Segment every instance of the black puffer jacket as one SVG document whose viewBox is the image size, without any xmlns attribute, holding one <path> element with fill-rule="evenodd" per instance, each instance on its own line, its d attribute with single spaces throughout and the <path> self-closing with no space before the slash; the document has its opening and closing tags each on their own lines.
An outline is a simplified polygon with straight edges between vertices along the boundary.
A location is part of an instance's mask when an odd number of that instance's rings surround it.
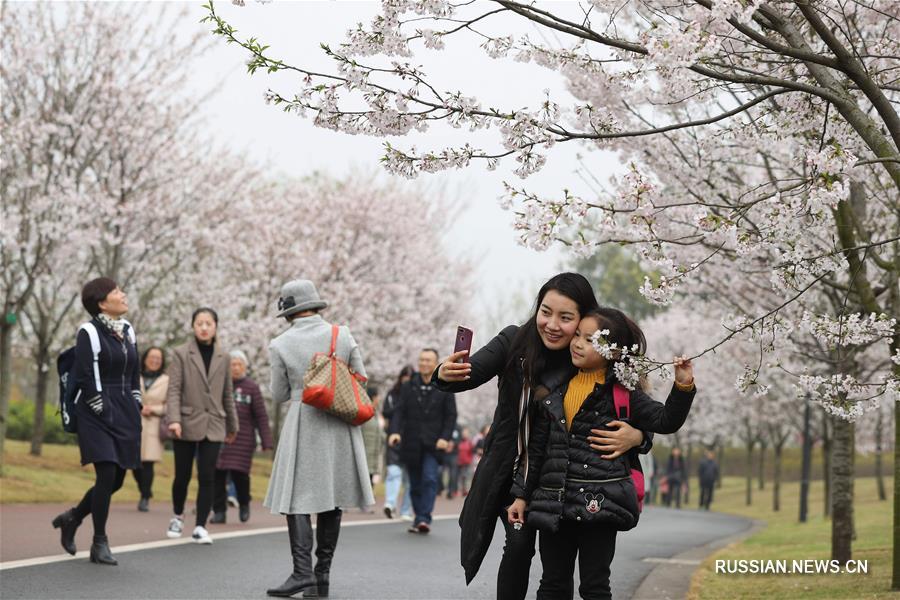
<svg viewBox="0 0 900 600">
<path fill-rule="evenodd" d="M 630 473 L 630 457 L 626 455 L 614 460 L 603 459 L 598 452 L 591 449 L 587 440 L 591 429 L 606 429 L 609 422 L 615 419 L 613 396 L 614 375 L 610 369 L 606 384 L 596 386 L 575 416 L 570 429 L 566 428 L 563 404 L 568 382 L 551 392 L 545 389 L 536 390 L 535 399 L 541 409 L 533 426 L 529 447 L 529 463 L 525 480 L 519 475 L 512 487 L 512 494 L 529 502 L 527 522 L 540 530 L 557 531 L 561 519 L 608 525 L 624 531 L 635 527 L 639 516 L 637 495 Z M 630 392 L 630 424 L 634 427 L 657 433 L 674 433 L 683 425 L 689 412 L 695 391 L 681 391 L 673 386 L 665 405 L 654 400 L 641 390 Z"/>
</svg>

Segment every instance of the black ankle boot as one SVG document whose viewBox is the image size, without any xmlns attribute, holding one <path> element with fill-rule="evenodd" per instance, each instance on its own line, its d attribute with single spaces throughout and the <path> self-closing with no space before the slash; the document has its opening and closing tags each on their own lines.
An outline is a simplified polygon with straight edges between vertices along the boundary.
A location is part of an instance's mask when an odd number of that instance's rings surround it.
<svg viewBox="0 0 900 600">
<path fill-rule="evenodd" d="M 77 529 L 82 521 L 75 516 L 75 507 L 62 513 L 53 519 L 52 526 L 59 529 L 61 534 L 61 544 L 65 551 L 71 555 L 75 555 L 77 551 L 75 541 L 75 536 Z"/>
<path fill-rule="evenodd" d="M 94 535 L 90 552 L 90 561 L 94 563 L 110 565 L 117 565 L 118 563 L 111 553 L 108 542 L 107 536 Z"/>
<path fill-rule="evenodd" d="M 320 514 L 317 517 L 316 540 L 316 550 L 317 562 L 314 570 L 317 582 L 317 595 L 321 598 L 327 598 L 329 594 L 330 580 L 330 569 L 339 536 L 342 514 L 340 508 Z"/>
<path fill-rule="evenodd" d="M 312 528 L 309 515 L 294 514 L 287 516 L 289 537 L 293 566 L 293 572 L 280 587 L 267 589 L 267 594 L 271 596 L 288 597 L 303 591 L 306 598 L 315 597 L 317 583 L 312 568 L 312 551 L 313 539 Z"/>
</svg>

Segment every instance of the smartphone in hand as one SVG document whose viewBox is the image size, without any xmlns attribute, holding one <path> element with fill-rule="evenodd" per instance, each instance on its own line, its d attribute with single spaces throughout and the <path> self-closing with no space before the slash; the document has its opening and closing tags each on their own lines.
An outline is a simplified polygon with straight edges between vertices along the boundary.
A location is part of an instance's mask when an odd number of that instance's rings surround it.
<svg viewBox="0 0 900 600">
<path fill-rule="evenodd" d="M 471 349 L 474 333 L 471 329 L 463 326 L 458 326 L 456 336 L 455 346 L 453 352 L 456 353 L 465 350 L 471 353 Z M 465 362 L 461 359 L 456 362 Z"/>
</svg>

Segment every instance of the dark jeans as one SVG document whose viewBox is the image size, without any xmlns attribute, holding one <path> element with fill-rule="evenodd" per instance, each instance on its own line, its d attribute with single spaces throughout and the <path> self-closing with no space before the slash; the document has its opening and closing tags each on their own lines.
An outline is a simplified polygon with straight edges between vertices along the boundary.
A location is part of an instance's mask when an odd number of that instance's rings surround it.
<svg viewBox="0 0 900 600">
<path fill-rule="evenodd" d="M 449 461 L 447 466 L 448 476 L 448 487 L 447 491 L 448 497 L 452 497 L 456 495 L 459 489 L 459 482 L 460 470 L 457 461 L 457 455 L 447 455 L 445 460 Z"/>
<path fill-rule="evenodd" d="M 709 510 L 713 497 L 715 482 L 712 482 L 708 484 L 703 483 L 701 484 L 700 499 L 700 507 Z"/>
<path fill-rule="evenodd" d="M 411 493 L 411 498 L 415 515 L 414 524 L 424 523 L 430 524 L 432 520 L 432 515 L 438 488 L 438 478 L 440 474 L 440 464 L 434 453 L 426 450 L 422 452 L 419 464 L 408 464 Z"/>
<path fill-rule="evenodd" d="M 585 600 L 608 600 L 612 598 L 610 587 L 610 566 L 615 553 L 616 530 L 610 527 L 583 525 L 575 522 L 563 520 L 557 533 L 540 532 L 540 549 L 543 573 L 537 595 L 538 600 L 557 600 L 570 597 L 576 557 L 578 561 L 580 577 L 579 594 Z"/>
<path fill-rule="evenodd" d="M 681 481 L 669 479 L 669 492 L 666 499 L 666 506 L 669 507 L 674 502 L 677 508 L 681 508 L 681 503 L 682 485 Z"/>
<path fill-rule="evenodd" d="M 141 463 L 141 468 L 132 470 L 133 475 L 143 499 L 148 499 L 152 498 L 152 485 L 154 477 L 154 462 L 145 461 Z"/>
<path fill-rule="evenodd" d="M 197 467 L 198 491 L 196 513 L 196 525 L 205 527 L 212 503 L 215 480 L 215 466 L 221 446 L 221 442 L 213 442 L 206 439 L 199 442 L 194 442 L 179 440 L 173 440 L 173 446 L 175 462 L 175 476 L 172 487 L 173 510 L 176 515 L 183 515 L 188 488 L 191 479 L 194 459 L 196 454 Z"/>
<path fill-rule="evenodd" d="M 227 480 L 229 476 L 234 484 L 238 501 L 241 506 L 247 505 L 251 502 L 250 489 L 250 478 L 248 473 L 234 470 L 224 470 L 216 469 L 215 474 L 215 489 L 213 506 L 214 513 L 226 512 L 227 508 Z"/>
<path fill-rule="evenodd" d="M 100 462 L 94 463 L 95 475 L 95 484 L 85 494 L 75 509 L 75 513 L 79 521 L 85 518 L 89 513 L 92 517 L 95 536 L 106 536 L 105 528 L 108 518 L 111 496 L 122 486 L 126 471 L 117 464 L 112 462 Z"/>
</svg>

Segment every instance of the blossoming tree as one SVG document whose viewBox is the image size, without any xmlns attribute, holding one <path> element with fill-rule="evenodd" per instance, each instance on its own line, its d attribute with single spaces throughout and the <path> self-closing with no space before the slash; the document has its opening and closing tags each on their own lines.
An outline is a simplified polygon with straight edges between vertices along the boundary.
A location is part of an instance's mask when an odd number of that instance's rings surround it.
<svg viewBox="0 0 900 600">
<path fill-rule="evenodd" d="M 371 24 L 353 26 L 340 46 L 322 45 L 335 67 L 326 73 L 290 63 L 254 38 L 242 39 L 209 3 L 208 16 L 215 33 L 249 50 L 248 70 L 297 73 L 297 89 L 268 91 L 267 100 L 320 126 L 349 134 L 401 136 L 444 125 L 464 131 L 497 130 L 496 147 L 480 148 L 463 138 L 457 146 L 424 150 L 385 142 L 384 164 L 390 172 L 408 177 L 482 162 L 491 169 L 504 160 L 515 160 L 522 179 L 540 171 L 553 147 L 568 143 L 617 151 L 629 168 L 596 190 L 564 189 L 556 199 L 507 183 L 502 201 L 517 212 L 516 228 L 523 243 L 540 249 L 558 240 L 583 255 L 608 242 L 635 245 L 647 267 L 660 274 L 658 282 L 647 281 L 641 291 L 650 300 L 666 304 L 678 293 L 700 296 L 733 305 L 718 341 L 697 356 L 748 334 L 759 346 L 736 380 L 740 389 L 767 388 L 759 373 L 767 362 L 790 368 L 778 355 L 784 344 L 795 345 L 791 332 L 800 331 L 835 354 L 827 368 L 792 372 L 799 395 L 809 393 L 842 419 L 856 419 L 879 398 L 896 403 L 900 378 L 898 195 L 900 191 L 900 117 L 897 113 L 900 17 L 876 2 L 765 2 L 761 0 L 695 0 L 682 2 L 598 0 L 545 6 L 504 0 L 487 3 L 388 0 Z M 477 90 L 444 90 L 439 78 L 411 62 L 418 51 L 447 49 L 453 41 L 479 45 L 489 58 L 529 62 L 558 72 L 568 85 L 568 94 L 549 94 L 538 106 L 522 108 L 513 98 L 507 107 L 484 107 Z M 879 369 L 856 369 L 853 358 L 873 345 L 893 361 Z M 900 477 L 895 476 L 894 547 L 900 549 Z M 747 277 L 759 292 L 737 297 L 724 284 Z M 834 559 L 849 559 L 849 535 L 833 546 Z M 900 552 L 894 552 L 894 588 L 900 588 Z M 534 33 L 508 34 L 524 21 Z M 895 444 L 895 469 L 900 469 L 900 444 Z M 853 439 L 849 428 L 843 427 L 842 439 Z M 593 227 L 578 226 L 587 215 Z"/>
</svg>

